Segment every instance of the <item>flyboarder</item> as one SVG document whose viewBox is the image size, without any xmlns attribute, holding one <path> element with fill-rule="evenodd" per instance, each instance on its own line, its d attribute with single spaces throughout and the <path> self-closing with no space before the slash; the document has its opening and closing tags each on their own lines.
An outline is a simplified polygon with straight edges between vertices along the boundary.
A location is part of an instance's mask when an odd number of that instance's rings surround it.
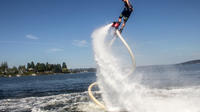
<svg viewBox="0 0 200 112">
<path fill-rule="evenodd" d="M 120 34 L 123 30 L 123 28 L 124 28 L 126 23 L 130 16 L 133 11 L 133 7 L 129 1 L 130 0 L 121 0 L 124 2 L 124 6 L 125 6 L 119 17 L 118 22 L 113 22 L 112 27 L 115 27 L 117 30 L 120 25 L 122 21 L 122 17 L 123 19 L 123 23 L 120 29 L 119 30 Z"/>
</svg>

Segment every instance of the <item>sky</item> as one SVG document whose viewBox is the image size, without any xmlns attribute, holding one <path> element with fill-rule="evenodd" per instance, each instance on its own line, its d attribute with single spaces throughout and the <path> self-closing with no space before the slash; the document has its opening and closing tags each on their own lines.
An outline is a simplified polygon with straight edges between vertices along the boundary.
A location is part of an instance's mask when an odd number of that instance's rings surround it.
<svg viewBox="0 0 200 112">
<path fill-rule="evenodd" d="M 8 62 L 9 66 L 13 66 L 24 65 L 31 61 L 44 63 L 48 62 L 53 64 L 66 62 L 69 68 L 95 67 L 91 39 L 91 35 L 94 30 L 102 26 L 117 20 L 123 8 L 124 3 L 120 0 L 0 0 L 0 62 Z M 200 1 L 198 0 L 130 0 L 134 8 L 134 12 L 129 19 L 123 33 L 123 35 L 135 54 L 137 66 L 148 65 L 152 65 L 173 64 L 195 59 L 200 59 Z"/>
</svg>

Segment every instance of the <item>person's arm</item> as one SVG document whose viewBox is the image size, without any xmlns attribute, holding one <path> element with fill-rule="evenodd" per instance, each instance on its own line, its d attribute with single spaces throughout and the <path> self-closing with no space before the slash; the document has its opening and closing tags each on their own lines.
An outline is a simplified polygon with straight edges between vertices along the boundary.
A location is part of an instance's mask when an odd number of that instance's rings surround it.
<svg viewBox="0 0 200 112">
<path fill-rule="evenodd" d="M 128 5 L 130 9 L 132 9 L 132 5 L 131 7 L 129 0 L 125 0 L 125 1 Z"/>
</svg>

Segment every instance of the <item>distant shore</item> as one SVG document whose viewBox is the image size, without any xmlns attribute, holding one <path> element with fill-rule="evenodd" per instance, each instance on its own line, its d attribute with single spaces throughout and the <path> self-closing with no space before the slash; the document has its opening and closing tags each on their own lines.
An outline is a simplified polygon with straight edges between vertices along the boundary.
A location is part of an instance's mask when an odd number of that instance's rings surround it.
<svg viewBox="0 0 200 112">
<path fill-rule="evenodd" d="M 24 74 L 18 74 L 12 75 L 14 74 L 10 75 L 11 74 L 3 75 L 1 73 L 0 77 L 6 77 L 4 78 L 14 77 L 29 76 L 33 76 L 48 75 L 52 75 L 57 74 L 55 75 L 60 74 L 70 74 L 83 73 L 96 72 L 96 69 L 94 68 L 81 68 L 77 69 L 70 69 L 69 72 L 61 73 L 46 72 L 32 73 L 34 72 L 27 72 Z"/>
<path fill-rule="evenodd" d="M 42 63 L 40 63 L 34 64 L 33 60 L 31 63 L 27 63 L 27 66 L 23 65 L 21 65 L 17 67 L 13 66 L 12 68 L 8 67 L 8 63 L 7 62 L 3 62 L 0 67 L 0 77 L 13 77 L 30 76 L 46 75 L 59 74 L 66 74 L 75 73 L 90 72 L 94 72 L 97 70 L 94 68 L 84 68 L 72 69 L 68 69 L 66 64 L 64 61 L 61 66 L 61 64 L 50 64 L 47 62 L 46 64 Z"/>
<path fill-rule="evenodd" d="M 27 67 L 23 66 L 19 66 L 18 68 L 14 67 L 9 69 L 7 63 L 2 63 L 0 67 L 0 77 L 13 77 L 30 76 L 48 75 L 57 74 L 65 74 L 78 73 L 95 72 L 96 72 L 96 68 L 82 68 L 72 69 L 68 69 L 64 61 L 62 66 L 58 64 L 50 64 L 46 63 L 46 65 L 42 63 L 37 63 L 35 66 L 33 62 L 31 62 L 30 66 L 28 62 Z M 178 66 L 181 65 L 187 65 L 196 64 L 200 64 L 200 60 L 190 60 L 192 61 L 182 62 L 184 63 L 173 64 Z"/>
<path fill-rule="evenodd" d="M 182 65 L 195 64 L 200 64 L 200 60 L 193 60 L 185 62 L 179 64 L 177 65 Z"/>
<path fill-rule="evenodd" d="M 69 73 L 34 73 L 30 74 L 21 74 L 9 75 L 10 74 L 6 75 L 0 75 L 0 77 L 15 77 L 28 76 L 34 76 L 47 75 L 60 74 L 71 74 Z"/>
</svg>

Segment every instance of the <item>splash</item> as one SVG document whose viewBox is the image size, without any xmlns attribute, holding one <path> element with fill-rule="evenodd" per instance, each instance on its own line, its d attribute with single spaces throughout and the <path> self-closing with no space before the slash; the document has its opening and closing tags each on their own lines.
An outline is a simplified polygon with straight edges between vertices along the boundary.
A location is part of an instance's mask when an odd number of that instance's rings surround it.
<svg viewBox="0 0 200 112">
<path fill-rule="evenodd" d="M 200 112 L 200 96 L 199 98 L 200 89 L 193 88 L 173 89 L 168 90 L 166 89 L 154 89 L 146 87 L 140 83 L 141 79 L 137 77 L 142 75 L 139 73 L 134 73 L 131 78 L 127 78 L 127 74 L 128 74 L 127 70 L 124 70 L 124 65 L 120 59 L 115 54 L 112 49 L 109 45 L 108 38 L 113 38 L 110 31 L 111 23 L 94 31 L 92 35 L 94 55 L 97 66 L 97 79 L 100 89 L 102 93 L 103 100 L 109 112 L 110 111 L 117 111 L 140 112 Z M 195 89 L 195 93 L 193 93 L 194 91 Z"/>
</svg>

